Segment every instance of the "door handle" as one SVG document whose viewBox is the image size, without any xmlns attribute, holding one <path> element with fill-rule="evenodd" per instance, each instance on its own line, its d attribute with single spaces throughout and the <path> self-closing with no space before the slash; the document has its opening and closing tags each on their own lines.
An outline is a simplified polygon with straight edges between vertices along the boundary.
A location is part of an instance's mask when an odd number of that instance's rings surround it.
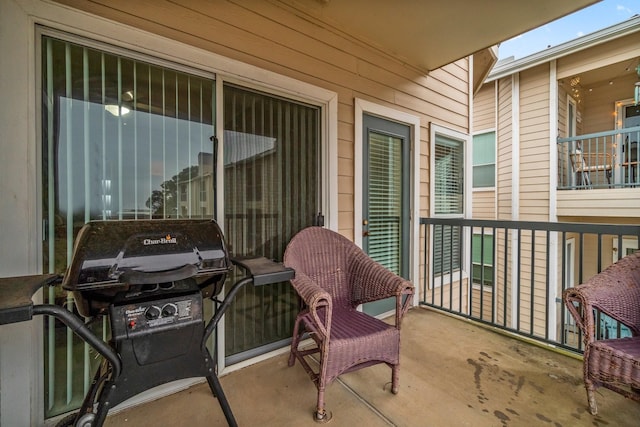
<svg viewBox="0 0 640 427">
<path fill-rule="evenodd" d="M 363 234 L 362 232 L 363 237 L 367 237 L 371 234 L 370 233 L 369 231 L 363 231 Z"/>
</svg>

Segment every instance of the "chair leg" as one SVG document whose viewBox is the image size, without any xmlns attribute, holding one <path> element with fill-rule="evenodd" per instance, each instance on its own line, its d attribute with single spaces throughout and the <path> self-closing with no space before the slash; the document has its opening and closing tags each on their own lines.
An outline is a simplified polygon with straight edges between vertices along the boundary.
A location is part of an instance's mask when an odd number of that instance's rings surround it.
<svg viewBox="0 0 640 427">
<path fill-rule="evenodd" d="M 597 407 L 595 395 L 596 395 L 595 391 L 595 387 L 593 383 L 589 380 L 585 380 L 585 386 L 587 394 L 588 402 L 589 406 L 589 410 L 592 415 L 597 415 Z"/>
<path fill-rule="evenodd" d="M 399 390 L 399 363 L 397 364 L 392 366 L 392 385 L 391 390 L 393 394 L 398 394 Z"/>
<path fill-rule="evenodd" d="M 326 411 L 325 406 L 324 399 L 324 395 L 325 391 L 324 387 L 318 386 L 318 392 L 317 407 L 314 413 L 314 421 L 321 423 L 326 423 L 330 421 L 332 417 L 332 413 L 330 411 Z"/>
</svg>

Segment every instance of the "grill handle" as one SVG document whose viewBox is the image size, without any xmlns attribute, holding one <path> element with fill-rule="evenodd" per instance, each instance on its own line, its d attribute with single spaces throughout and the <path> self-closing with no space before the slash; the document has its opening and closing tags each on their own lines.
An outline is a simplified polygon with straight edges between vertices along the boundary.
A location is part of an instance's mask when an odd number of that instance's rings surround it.
<svg viewBox="0 0 640 427">
<path fill-rule="evenodd" d="M 119 277 L 119 282 L 137 285 L 164 283 L 182 280 L 196 275 L 198 271 L 197 267 L 191 264 L 187 264 L 182 267 L 172 270 L 156 272 L 145 272 L 134 270 L 128 270 L 122 273 Z"/>
</svg>

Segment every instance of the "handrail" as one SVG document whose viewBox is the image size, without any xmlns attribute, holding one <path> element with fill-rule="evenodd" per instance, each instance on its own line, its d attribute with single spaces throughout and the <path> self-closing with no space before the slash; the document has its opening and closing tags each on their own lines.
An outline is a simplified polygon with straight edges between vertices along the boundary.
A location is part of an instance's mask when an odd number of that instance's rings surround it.
<svg viewBox="0 0 640 427">
<path fill-rule="evenodd" d="M 557 143 L 562 143 L 586 139 L 598 138 L 617 135 L 623 133 L 629 133 L 640 132 L 640 126 L 633 127 L 606 131 L 587 134 L 578 135 L 571 137 L 562 137 L 557 138 Z"/>
</svg>

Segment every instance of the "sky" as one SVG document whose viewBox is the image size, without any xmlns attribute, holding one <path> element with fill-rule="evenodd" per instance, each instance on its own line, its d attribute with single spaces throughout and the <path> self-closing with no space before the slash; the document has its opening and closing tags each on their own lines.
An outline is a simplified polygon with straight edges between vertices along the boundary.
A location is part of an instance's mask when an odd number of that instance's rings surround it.
<svg viewBox="0 0 640 427">
<path fill-rule="evenodd" d="M 506 41 L 499 45 L 499 59 L 504 59 L 513 56 L 518 59 L 543 50 L 550 46 L 556 46 L 562 43 L 610 26 L 626 20 L 637 14 L 640 15 L 640 0 L 604 0 L 600 2 L 538 28 Z"/>
</svg>

